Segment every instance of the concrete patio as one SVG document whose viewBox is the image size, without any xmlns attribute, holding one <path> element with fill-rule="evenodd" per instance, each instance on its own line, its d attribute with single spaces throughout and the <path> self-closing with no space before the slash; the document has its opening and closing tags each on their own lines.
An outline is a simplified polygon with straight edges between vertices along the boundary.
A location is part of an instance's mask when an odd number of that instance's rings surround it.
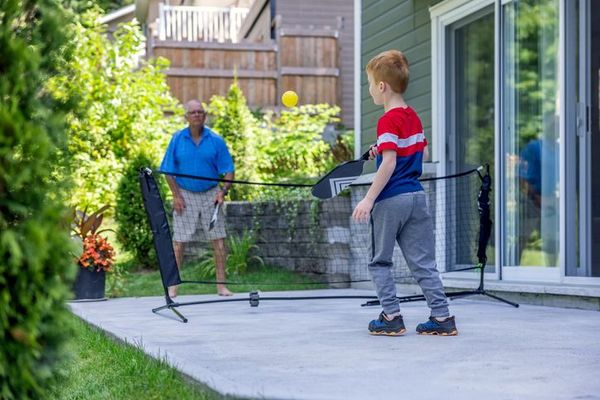
<svg viewBox="0 0 600 400">
<path fill-rule="evenodd" d="M 165 304 L 162 297 L 113 299 L 105 302 L 69 303 L 73 312 L 90 323 L 129 343 L 139 345 L 149 354 L 163 358 L 187 375 L 224 395 L 241 398 L 280 399 L 361 399 L 384 398 L 409 399 L 600 399 L 600 380 L 597 375 L 600 364 L 600 312 L 524 305 L 517 309 L 503 304 L 471 298 L 451 301 L 451 312 L 456 315 L 460 334 L 455 337 L 419 336 L 414 331 L 416 324 L 428 318 L 428 310 L 424 302 L 401 304 L 408 331 L 404 337 L 374 337 L 367 334 L 366 325 L 380 312 L 378 307 L 360 308 L 361 300 L 350 299 L 286 301 L 261 301 L 260 306 L 252 309 L 247 302 L 218 303 L 178 308 L 190 321 L 186 324 L 179 322 L 168 309 L 156 316 L 150 309 Z M 372 295 L 373 291 L 346 289 L 290 292 L 262 292 L 261 296 Z M 213 299 L 217 296 L 179 296 L 180 302 Z M 247 298 L 248 294 L 236 294 L 235 298 Z"/>
</svg>

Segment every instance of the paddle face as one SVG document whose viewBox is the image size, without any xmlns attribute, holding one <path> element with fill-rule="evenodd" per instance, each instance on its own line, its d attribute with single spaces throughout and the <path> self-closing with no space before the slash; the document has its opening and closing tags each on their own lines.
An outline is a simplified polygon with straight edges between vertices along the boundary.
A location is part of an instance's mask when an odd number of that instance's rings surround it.
<svg viewBox="0 0 600 400">
<path fill-rule="evenodd" d="M 358 160 L 349 161 L 339 165 L 324 176 L 313 186 L 312 191 L 313 196 L 323 199 L 328 199 L 334 197 L 352 183 L 362 174 L 364 162 L 368 160 L 369 153 L 367 152 Z"/>
</svg>

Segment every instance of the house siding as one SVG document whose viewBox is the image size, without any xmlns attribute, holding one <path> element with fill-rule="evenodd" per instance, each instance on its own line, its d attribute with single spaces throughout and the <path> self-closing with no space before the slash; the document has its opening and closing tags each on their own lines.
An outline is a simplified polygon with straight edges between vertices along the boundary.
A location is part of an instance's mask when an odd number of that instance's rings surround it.
<svg viewBox="0 0 600 400">
<path fill-rule="evenodd" d="M 381 107 L 374 105 L 368 92 L 368 84 L 364 69 L 369 60 L 374 56 L 385 50 L 396 49 L 403 51 L 407 56 L 410 66 L 410 82 L 405 97 L 406 101 L 421 117 L 427 139 L 431 142 L 431 26 L 428 8 L 437 1 L 425 0 L 371 0 L 362 2 L 360 75 L 361 89 L 360 97 L 361 105 L 361 150 L 363 151 L 375 141 L 376 123 L 382 112 Z"/>
</svg>

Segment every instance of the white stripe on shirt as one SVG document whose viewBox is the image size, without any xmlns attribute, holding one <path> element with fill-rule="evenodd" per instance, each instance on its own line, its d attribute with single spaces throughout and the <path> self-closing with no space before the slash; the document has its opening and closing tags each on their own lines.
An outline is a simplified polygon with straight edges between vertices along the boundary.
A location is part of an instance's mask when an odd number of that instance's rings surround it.
<svg viewBox="0 0 600 400">
<path fill-rule="evenodd" d="M 425 141 L 425 137 L 424 133 L 421 132 L 404 139 L 398 139 L 397 143 L 399 148 L 406 148 L 411 146 Z"/>
<path fill-rule="evenodd" d="M 396 134 L 390 133 L 385 133 L 380 135 L 377 139 L 377 145 L 379 146 L 385 143 L 392 143 L 396 145 L 397 147 L 398 143 L 398 137 Z"/>
<path fill-rule="evenodd" d="M 425 136 L 422 132 L 413 135 L 407 138 L 401 139 L 396 134 L 392 133 L 385 133 L 380 135 L 377 140 L 377 145 L 379 146 L 385 143 L 393 143 L 399 148 L 406 148 L 411 146 L 425 141 Z"/>
</svg>

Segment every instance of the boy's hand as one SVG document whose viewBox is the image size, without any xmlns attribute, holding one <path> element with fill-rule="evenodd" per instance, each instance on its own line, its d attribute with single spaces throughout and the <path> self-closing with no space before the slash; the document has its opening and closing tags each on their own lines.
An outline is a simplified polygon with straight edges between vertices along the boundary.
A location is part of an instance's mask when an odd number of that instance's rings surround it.
<svg viewBox="0 0 600 400">
<path fill-rule="evenodd" d="M 375 143 L 373 146 L 372 144 L 369 150 L 369 160 L 372 160 L 376 158 L 378 154 L 377 147 L 377 146 Z"/>
<path fill-rule="evenodd" d="M 374 201 L 369 198 L 365 197 L 364 199 L 359 202 L 353 212 L 352 217 L 355 221 L 359 222 L 363 222 L 365 223 L 369 221 L 369 217 L 374 204 Z"/>
</svg>

